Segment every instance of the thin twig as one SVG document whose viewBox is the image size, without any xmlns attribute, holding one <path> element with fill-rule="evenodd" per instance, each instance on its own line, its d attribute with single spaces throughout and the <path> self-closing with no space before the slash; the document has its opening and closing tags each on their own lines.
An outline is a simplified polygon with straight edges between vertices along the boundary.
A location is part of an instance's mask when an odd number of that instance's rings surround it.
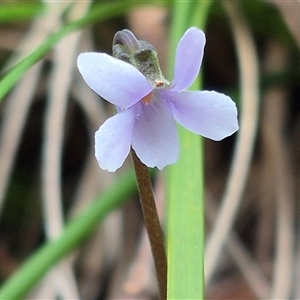
<svg viewBox="0 0 300 300">
<path fill-rule="evenodd" d="M 294 242 L 294 226 L 293 222 L 294 210 L 294 197 L 293 174 L 291 166 L 292 162 L 291 159 L 289 146 L 286 141 L 283 130 L 286 121 L 287 109 L 287 93 L 285 87 L 280 86 L 278 87 L 273 87 L 266 92 L 264 96 L 263 107 L 262 130 L 264 158 L 270 160 L 270 169 L 272 173 L 276 204 L 276 236 L 275 240 L 273 276 L 273 284 L 270 297 L 272 299 L 289 299 L 291 296 L 293 276 Z M 266 71 L 270 74 L 280 71 L 284 68 L 288 59 L 286 48 L 276 43 L 269 43 L 270 50 L 265 65 Z"/>
<path fill-rule="evenodd" d="M 233 230 L 229 235 L 225 245 L 228 252 L 235 263 L 253 291 L 259 299 L 266 299 L 269 294 L 270 289 L 270 285 L 267 279 L 262 271 L 260 266 L 254 259 L 249 251 L 245 247 L 235 231 Z M 206 196 L 207 201 L 206 210 L 207 216 L 210 223 L 213 223 L 216 216 L 217 209 L 216 200 L 211 195 L 207 193 Z"/>
<path fill-rule="evenodd" d="M 218 215 L 217 219 L 207 243 L 206 252 L 206 271 L 205 275 L 206 283 L 209 283 L 216 268 L 221 252 L 231 230 L 242 196 L 248 175 L 250 165 L 253 152 L 257 126 L 259 97 L 258 82 L 259 75 L 258 70 L 258 63 L 256 51 L 252 36 L 248 26 L 242 16 L 237 2 L 233 1 L 223 1 L 224 5 L 229 16 L 236 45 L 236 48 L 239 61 L 241 82 L 242 99 L 242 112 L 240 120 L 241 124 L 231 170 L 227 186 Z"/>
<path fill-rule="evenodd" d="M 69 93 L 71 84 L 72 74 L 74 69 L 81 32 L 76 32 L 67 36 L 54 47 L 54 66 L 51 75 L 51 83 L 49 87 L 49 100 L 45 120 L 45 137 L 43 145 L 43 165 L 42 169 L 43 183 L 42 188 L 45 231 L 48 240 L 57 238 L 62 232 L 64 225 L 64 221 L 62 207 L 62 199 L 61 195 L 62 191 L 61 174 L 62 155 L 64 132 L 64 125 Z M 70 298 L 79 299 L 78 289 L 72 267 L 72 261 L 66 260 L 57 265 L 52 271 L 55 281 L 55 287 L 57 294 L 64 298 Z M 73 5 L 68 13 L 68 18 L 71 20 L 84 15 L 90 4 L 89 0 L 88 2 L 77 3 Z M 77 10 L 80 6 L 80 11 Z"/>
<path fill-rule="evenodd" d="M 1 213 L 6 191 L 7 189 L 15 158 L 23 132 L 29 111 L 30 106 L 33 101 L 33 96 L 36 91 L 38 80 L 42 66 L 43 61 L 40 61 L 27 72 L 15 88 L 7 99 L 6 113 L 4 114 L 0 136 L 1 137 L 0 144 L 0 215 Z M 47 36 L 51 33 L 56 26 L 63 11 L 58 9 L 57 5 L 49 3 L 45 3 L 45 9 L 48 13 L 47 15 L 34 20 L 32 26 L 29 31 L 11 56 L 2 70 L 4 72 L 28 55 L 44 41 Z"/>
<path fill-rule="evenodd" d="M 167 261 L 164 243 L 163 233 L 160 225 L 156 207 L 154 198 L 153 193 L 150 175 L 149 171 L 147 166 L 142 163 L 133 150 L 131 152 L 135 170 L 138 186 L 140 197 L 140 201 L 142 208 L 145 223 L 147 231 L 154 260 L 156 272 L 159 288 L 160 293 L 160 297 L 162 300 L 166 299 L 167 293 Z"/>
</svg>

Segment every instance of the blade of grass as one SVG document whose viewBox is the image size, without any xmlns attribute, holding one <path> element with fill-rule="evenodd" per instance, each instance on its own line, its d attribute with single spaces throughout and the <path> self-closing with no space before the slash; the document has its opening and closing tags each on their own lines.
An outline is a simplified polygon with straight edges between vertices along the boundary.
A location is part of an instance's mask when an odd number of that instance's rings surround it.
<svg viewBox="0 0 300 300">
<path fill-rule="evenodd" d="M 0 4 L 0 23 L 5 23 L 14 22 L 14 23 L 30 19 L 35 16 L 39 14 L 44 12 L 43 8 L 44 8 L 42 4 L 37 2 L 38 3 L 32 3 L 28 4 L 23 3 L 13 4 Z"/>
<path fill-rule="evenodd" d="M 57 238 L 63 230 L 64 225 L 61 168 L 62 164 L 62 158 L 66 113 L 74 66 L 78 52 L 78 47 L 81 36 L 83 32 L 79 31 L 67 36 L 56 45 L 53 50 L 53 62 L 54 66 L 51 70 L 50 81 L 47 103 L 45 114 L 42 154 L 42 195 L 43 221 L 46 238 L 50 240 Z M 79 293 L 71 260 L 66 259 L 52 270 L 52 278 L 53 286 L 57 296 L 63 299 L 79 299 Z M 84 2 L 76 2 L 68 7 L 68 13 L 64 18 L 73 19 L 77 19 L 85 15 L 92 3 L 88 0 Z M 50 146 L 55 144 L 55 148 Z"/>
<path fill-rule="evenodd" d="M 32 66 L 42 57 L 57 43 L 65 36 L 74 31 L 91 24 L 109 19 L 110 18 L 126 13 L 128 10 L 137 5 L 142 5 L 142 2 L 134 2 L 117 1 L 119 2 L 101 4 L 95 7 L 84 17 L 67 25 L 60 30 L 56 33 L 52 35 L 34 51 L 27 57 L 18 64 L 1 80 L 0 85 L 0 102 L 6 95 L 14 86 L 27 70 Z"/>
<path fill-rule="evenodd" d="M 41 70 L 44 62 L 40 60 L 22 77 L 11 93 L 6 99 L 7 103 L 2 119 L 2 124 L 0 132 L 1 139 L 0 148 L 0 214 L 1 216 L 5 196 L 14 162 L 16 153 L 20 142 L 20 137 L 23 132 L 29 111 L 41 74 Z M 67 3 L 63 3 L 58 6 L 56 3 L 50 2 L 45 5 L 47 12 L 46 16 L 35 18 L 17 47 L 18 50 L 11 55 L 9 61 L 6 61 L 4 69 L 13 64 L 13 61 L 19 61 L 21 57 L 25 57 L 40 45 L 58 24 L 62 15 L 65 11 Z"/>
<path fill-rule="evenodd" d="M 46 273 L 51 268 L 61 259 L 73 250 L 92 234 L 96 228 L 111 211 L 119 207 L 126 202 L 129 196 L 136 192 L 135 177 L 133 172 L 127 172 L 113 185 L 108 189 L 98 198 L 80 215 L 72 220 L 67 226 L 59 238 L 46 244 L 33 255 L 29 259 L 0 289 L 0 299 L 22 299 L 30 290 L 33 286 L 39 282 Z"/>
<path fill-rule="evenodd" d="M 168 208 L 167 212 L 168 216 L 167 224 L 168 256 L 168 299 L 204 299 L 204 201 L 203 152 L 202 139 L 198 136 L 179 126 L 179 133 L 181 144 L 181 153 L 179 161 L 169 169 L 168 178 Z M 203 27 L 206 20 L 207 13 L 211 3 L 210 1 L 202 1 L 196 4 L 192 2 L 185 2 L 177 1 L 175 5 L 173 19 L 171 41 L 170 70 L 173 70 L 176 45 L 184 32 L 189 26 L 197 24 L 199 28 Z M 193 89 L 200 89 L 200 80 L 193 85 Z M 194 13 L 191 23 L 189 17 L 192 10 Z"/>
</svg>

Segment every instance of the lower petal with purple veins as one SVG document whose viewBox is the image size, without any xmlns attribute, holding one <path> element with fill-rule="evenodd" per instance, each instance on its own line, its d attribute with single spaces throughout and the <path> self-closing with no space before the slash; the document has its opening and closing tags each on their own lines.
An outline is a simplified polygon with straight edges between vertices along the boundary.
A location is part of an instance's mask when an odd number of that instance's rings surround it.
<svg viewBox="0 0 300 300">
<path fill-rule="evenodd" d="M 100 167 L 105 170 L 112 172 L 121 167 L 129 153 L 132 139 L 132 135 L 135 121 L 135 105 L 131 108 L 123 111 L 108 119 L 99 129 L 95 134 L 95 155 Z"/>
<path fill-rule="evenodd" d="M 132 146 L 140 160 L 149 167 L 158 167 L 158 169 L 162 169 L 167 165 L 175 163 L 178 159 L 179 155 L 179 140 L 177 132 L 177 128 L 168 105 L 163 101 L 154 95 L 151 103 L 147 105 L 140 103 L 141 113 L 135 125 L 132 140 Z"/>
<path fill-rule="evenodd" d="M 175 120 L 184 127 L 191 131 L 216 141 L 220 140 L 231 135 L 238 130 L 237 111 L 236 105 L 231 99 L 231 98 L 223 94 L 212 91 L 201 91 L 193 92 L 185 91 L 179 92 L 165 91 L 162 96 L 166 99 L 170 106 Z"/>
</svg>

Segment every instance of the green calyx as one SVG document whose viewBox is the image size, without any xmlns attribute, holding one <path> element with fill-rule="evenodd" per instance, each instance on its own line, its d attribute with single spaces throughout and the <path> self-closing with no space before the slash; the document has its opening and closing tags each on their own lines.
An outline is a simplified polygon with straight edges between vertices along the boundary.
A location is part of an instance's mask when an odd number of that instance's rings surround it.
<svg viewBox="0 0 300 300">
<path fill-rule="evenodd" d="M 116 58 L 124 61 L 131 64 L 143 74 L 154 88 L 165 88 L 170 85 L 170 82 L 166 79 L 162 73 L 157 55 L 156 49 L 152 45 L 145 41 L 138 40 L 132 32 L 126 29 L 117 32 L 114 37 L 113 44 L 113 56 Z"/>
</svg>

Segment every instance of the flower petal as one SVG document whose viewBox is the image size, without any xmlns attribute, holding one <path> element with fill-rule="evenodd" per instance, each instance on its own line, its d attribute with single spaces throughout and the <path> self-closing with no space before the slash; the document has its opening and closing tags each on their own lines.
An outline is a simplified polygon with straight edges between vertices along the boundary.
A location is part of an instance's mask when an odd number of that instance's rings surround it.
<svg viewBox="0 0 300 300">
<path fill-rule="evenodd" d="M 128 155 L 130 150 L 132 135 L 135 119 L 135 108 L 133 107 L 116 114 L 110 118 L 106 121 L 104 123 L 95 134 L 95 155 L 100 167 L 105 170 L 112 172 L 121 167 L 124 161 Z"/>
<path fill-rule="evenodd" d="M 231 135 L 238 130 L 237 111 L 236 105 L 231 99 L 231 98 L 223 94 L 212 91 L 206 91 L 190 92 L 186 91 L 180 92 L 173 92 L 169 91 L 164 94 L 170 104 L 175 120 L 183 126 L 191 131 L 216 141 L 220 140 Z"/>
<path fill-rule="evenodd" d="M 108 101 L 123 108 L 128 108 L 137 102 L 153 90 L 144 75 L 131 65 L 127 63 L 112 57 L 104 53 L 84 53 L 79 55 L 77 62 L 78 69 L 86 82 L 95 92 Z"/>
<path fill-rule="evenodd" d="M 175 71 L 173 84 L 171 90 L 175 91 L 179 91 L 184 90 L 191 86 L 195 80 L 199 72 L 202 61 L 204 50 L 205 43 L 206 41 L 204 32 L 199 29 L 195 27 L 190 27 L 185 33 L 179 42 L 176 54 Z"/>
<path fill-rule="evenodd" d="M 175 163 L 178 159 L 179 155 L 179 140 L 177 132 L 177 128 L 168 105 L 163 101 L 154 95 L 154 97 L 151 103 L 147 105 L 141 103 L 140 106 L 141 111 L 140 116 L 136 122 L 133 133 L 132 146 L 140 160 L 149 167 L 154 167 L 156 166 L 161 170 L 167 165 Z"/>
</svg>

